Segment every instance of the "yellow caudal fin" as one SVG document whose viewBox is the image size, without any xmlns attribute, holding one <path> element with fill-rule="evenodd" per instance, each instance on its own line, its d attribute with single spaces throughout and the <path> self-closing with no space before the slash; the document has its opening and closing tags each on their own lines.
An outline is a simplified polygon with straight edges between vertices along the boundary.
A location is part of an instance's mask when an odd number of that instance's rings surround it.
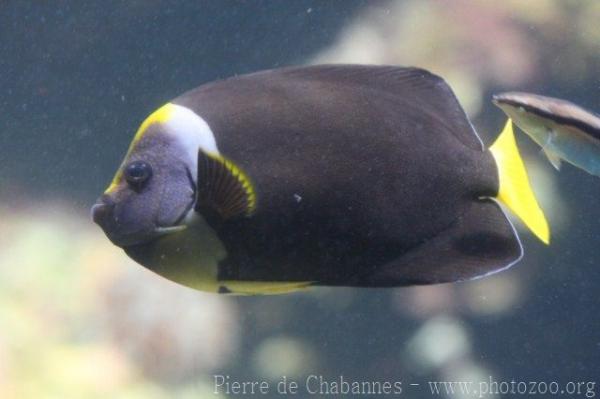
<svg viewBox="0 0 600 399">
<path fill-rule="evenodd" d="M 490 148 L 491 153 L 495 159 L 499 173 L 499 190 L 497 198 L 522 220 L 527 227 L 545 244 L 549 244 L 550 238 L 550 233 L 548 224 L 544 214 L 540 207 L 532 190 L 524 164 L 522 160 L 514 137 L 512 121 L 509 119 L 500 135 Z"/>
</svg>

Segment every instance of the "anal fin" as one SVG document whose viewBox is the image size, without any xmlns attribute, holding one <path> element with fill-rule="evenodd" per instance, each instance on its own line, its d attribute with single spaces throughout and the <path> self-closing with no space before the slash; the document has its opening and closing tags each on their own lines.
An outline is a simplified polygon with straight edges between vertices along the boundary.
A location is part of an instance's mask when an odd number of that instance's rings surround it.
<svg viewBox="0 0 600 399">
<path fill-rule="evenodd" d="M 361 278 L 360 286 L 398 286 L 431 284 L 464 281 L 492 274 L 509 267 L 518 261 L 522 255 L 522 247 L 513 227 L 498 204 L 491 200 L 484 200 L 471 203 L 467 211 L 449 228 L 395 260 L 379 268 L 375 272 Z"/>
</svg>

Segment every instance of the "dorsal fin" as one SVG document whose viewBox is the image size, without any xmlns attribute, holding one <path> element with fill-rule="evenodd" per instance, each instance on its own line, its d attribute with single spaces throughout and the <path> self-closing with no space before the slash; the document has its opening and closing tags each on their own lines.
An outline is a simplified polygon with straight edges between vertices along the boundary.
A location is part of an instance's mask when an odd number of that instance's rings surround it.
<svg viewBox="0 0 600 399">
<path fill-rule="evenodd" d="M 195 209 L 199 211 L 208 210 L 214 212 L 224 219 L 229 219 L 240 216 L 250 216 L 256 209 L 256 197 L 254 189 L 247 175 L 237 166 L 233 162 L 218 154 L 208 154 L 199 149 L 198 158 L 197 199 Z"/>
<path fill-rule="evenodd" d="M 366 85 L 373 89 L 398 96 L 397 100 L 409 107 L 413 107 L 437 120 L 441 126 L 465 145 L 473 149 L 482 151 L 484 147 L 467 116 L 450 87 L 443 78 L 423 69 L 411 67 L 364 65 L 329 64 L 304 67 L 292 67 L 259 72 L 255 74 L 245 75 L 249 77 L 260 74 L 271 74 L 270 78 L 278 78 L 304 79 L 313 81 L 336 82 L 345 84 Z M 400 114 L 403 109 L 397 109 Z"/>
</svg>

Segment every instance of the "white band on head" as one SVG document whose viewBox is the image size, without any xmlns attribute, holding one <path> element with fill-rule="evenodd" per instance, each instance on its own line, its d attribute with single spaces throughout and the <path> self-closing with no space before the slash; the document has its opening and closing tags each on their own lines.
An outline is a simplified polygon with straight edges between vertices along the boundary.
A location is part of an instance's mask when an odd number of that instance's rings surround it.
<svg viewBox="0 0 600 399">
<path fill-rule="evenodd" d="M 171 135 L 177 139 L 189 154 L 192 167 L 191 173 L 196 180 L 198 150 L 200 149 L 209 154 L 219 154 L 214 135 L 211 129 L 205 120 L 188 108 L 175 104 L 169 103 L 169 116 L 163 123 L 166 133 Z"/>
</svg>

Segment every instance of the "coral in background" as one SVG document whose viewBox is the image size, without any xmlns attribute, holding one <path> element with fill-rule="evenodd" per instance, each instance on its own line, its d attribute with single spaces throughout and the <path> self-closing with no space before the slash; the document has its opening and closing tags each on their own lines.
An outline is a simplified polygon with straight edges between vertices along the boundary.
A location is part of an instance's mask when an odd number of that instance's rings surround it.
<svg viewBox="0 0 600 399">
<path fill-rule="evenodd" d="M 34 208 L 0 211 L 0 327 L 0 398 L 32 398 L 73 396 L 89 398 L 124 397 L 163 398 L 172 397 L 168 386 L 176 382 L 178 389 L 191 389 L 197 398 L 203 392 L 210 392 L 210 378 L 201 377 L 226 365 L 236 351 L 239 343 L 239 329 L 236 306 L 227 298 L 195 292 L 159 277 L 130 261 L 121 250 L 113 246 L 91 222 L 69 211 L 67 207 L 40 203 Z"/>
</svg>

